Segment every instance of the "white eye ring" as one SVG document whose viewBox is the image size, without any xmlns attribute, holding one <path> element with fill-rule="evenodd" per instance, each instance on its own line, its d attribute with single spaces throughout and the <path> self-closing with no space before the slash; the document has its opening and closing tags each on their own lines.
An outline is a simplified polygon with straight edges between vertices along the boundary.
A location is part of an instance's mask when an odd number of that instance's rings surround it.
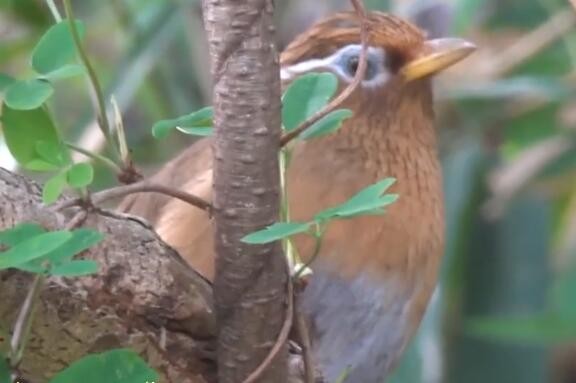
<svg viewBox="0 0 576 383">
<path fill-rule="evenodd" d="M 361 45 L 357 44 L 352 44 L 344 47 L 326 58 L 308 60 L 287 67 L 281 68 L 281 80 L 286 81 L 291 80 L 304 73 L 322 69 L 329 69 L 337 75 L 343 80 L 349 83 L 353 80 L 354 73 L 350 73 L 348 66 L 350 58 L 359 56 L 361 51 Z M 385 53 L 382 48 L 372 47 L 368 47 L 367 55 L 369 70 L 373 71 L 372 77 L 361 82 L 364 88 L 373 88 L 382 86 L 388 81 L 391 76 L 385 65 Z"/>
</svg>

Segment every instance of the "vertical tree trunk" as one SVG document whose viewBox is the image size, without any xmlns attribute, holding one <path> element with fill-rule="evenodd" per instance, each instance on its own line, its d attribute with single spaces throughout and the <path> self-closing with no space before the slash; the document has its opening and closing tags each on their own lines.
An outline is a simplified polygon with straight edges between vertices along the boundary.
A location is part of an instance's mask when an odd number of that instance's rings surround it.
<svg viewBox="0 0 576 383">
<path fill-rule="evenodd" d="M 203 0 L 204 18 L 208 33 L 214 85 L 215 134 L 214 159 L 215 248 L 217 253 L 215 285 L 215 299 L 219 329 L 218 358 L 220 383 L 240 382 L 253 372 L 268 354 L 278 336 L 286 315 L 286 293 L 287 279 L 286 266 L 279 244 L 260 246 L 248 246 L 239 241 L 244 236 L 278 220 L 279 188 L 278 152 L 280 133 L 280 86 L 278 56 L 274 42 L 273 0 Z M 286 350 L 285 346 L 259 381 L 280 383 L 287 381 Z"/>
</svg>

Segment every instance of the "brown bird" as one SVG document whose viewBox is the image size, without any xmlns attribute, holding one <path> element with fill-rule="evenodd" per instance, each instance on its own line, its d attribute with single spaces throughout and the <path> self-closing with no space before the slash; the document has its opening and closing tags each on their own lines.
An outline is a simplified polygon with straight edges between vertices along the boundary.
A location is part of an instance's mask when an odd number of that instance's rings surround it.
<svg viewBox="0 0 576 383">
<path fill-rule="evenodd" d="M 460 39 L 426 40 L 422 31 L 409 23 L 387 14 L 372 11 L 367 17 L 369 35 L 366 73 L 362 84 L 343 105 L 354 113 L 336 133 L 308 141 L 296 141 L 287 179 L 291 215 L 294 220 L 308 220 L 317 212 L 345 201 L 364 187 L 386 177 L 394 177 L 398 180 L 392 190 L 401 196 L 383 215 L 362 217 L 334 222 L 328 227 L 320 254 L 312 264 L 313 274 L 303 294 L 301 307 L 310 324 L 314 355 L 326 382 L 334 382 L 348 369 L 347 383 L 381 383 L 395 365 L 419 325 L 435 286 L 444 243 L 444 224 L 441 171 L 438 159 L 431 86 L 431 76 L 464 58 L 476 48 L 470 43 Z M 340 91 L 351 82 L 357 69 L 361 50 L 359 20 L 355 13 L 343 12 L 321 21 L 296 38 L 281 55 L 281 75 L 284 86 L 300 75 L 311 72 L 332 72 L 338 76 Z M 158 195 L 143 194 L 129 197 L 121 204 L 121 210 L 150 220 L 162 238 L 178 250 L 191 266 L 209 279 L 213 279 L 214 259 L 211 222 L 205 213 L 181 201 Z M 193 145 L 159 171 L 152 179 L 156 181 L 211 200 L 212 160 L 210 139 L 203 139 Z M 297 238 L 295 244 L 303 257 L 312 253 L 312 244 Z"/>
</svg>

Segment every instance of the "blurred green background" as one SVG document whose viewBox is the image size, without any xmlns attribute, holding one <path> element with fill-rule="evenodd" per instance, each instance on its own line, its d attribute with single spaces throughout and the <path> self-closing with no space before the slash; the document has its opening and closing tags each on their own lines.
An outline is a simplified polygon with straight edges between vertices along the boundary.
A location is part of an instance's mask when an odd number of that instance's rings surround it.
<svg viewBox="0 0 576 383">
<path fill-rule="evenodd" d="M 561 0 L 365 0 L 369 8 L 387 10 L 416 21 L 433 36 L 453 35 L 468 38 L 480 45 L 480 51 L 436 80 L 437 107 L 444 165 L 448 241 L 441 280 L 419 335 L 412 343 L 393 381 L 403 383 L 474 382 L 576 382 L 576 156 L 575 145 L 576 111 L 575 87 L 576 49 L 576 13 L 569 3 Z M 208 59 L 199 2 L 190 0 L 73 0 L 74 13 L 87 24 L 86 46 L 108 97 L 114 96 L 120 108 L 134 157 L 140 168 L 149 173 L 194 140 L 185 136 L 175 134 L 164 140 L 153 140 L 149 128 L 158 120 L 180 116 L 211 103 Z M 0 0 L 0 71 L 21 78 L 29 75 L 27 61 L 34 44 L 54 21 L 44 0 Z M 102 146 L 85 77 L 59 83 L 50 105 L 61 130 L 79 145 L 95 151 Z M 318 17 L 348 6 L 345 0 L 321 1 L 293 0 L 277 2 L 278 40 L 281 47 Z M 115 182 L 107 170 L 98 168 L 96 186 L 101 189 Z M 0 166 L 15 169 L 0 136 Z"/>
</svg>

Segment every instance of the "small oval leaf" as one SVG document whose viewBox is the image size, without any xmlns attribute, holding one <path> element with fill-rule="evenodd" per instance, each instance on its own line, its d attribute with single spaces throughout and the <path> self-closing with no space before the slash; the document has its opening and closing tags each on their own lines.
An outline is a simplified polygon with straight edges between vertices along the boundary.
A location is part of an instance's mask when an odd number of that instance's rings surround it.
<svg viewBox="0 0 576 383">
<path fill-rule="evenodd" d="M 10 247 L 14 246 L 21 242 L 30 238 L 36 236 L 45 232 L 45 230 L 39 225 L 35 223 L 22 223 L 11 228 L 1 231 L 0 232 L 0 243 Z"/>
<path fill-rule="evenodd" d="M 0 254 L 0 269 L 12 268 L 35 259 L 37 259 L 47 254 L 65 243 L 72 238 L 72 234 L 67 231 L 56 231 L 54 232 L 43 233 L 23 241 Z"/>
<path fill-rule="evenodd" d="M 92 260 L 71 260 L 73 261 L 66 262 L 60 265 L 55 266 L 51 268 L 48 273 L 53 276 L 68 277 L 75 277 L 88 275 L 97 273 L 99 269 L 99 266 L 97 262 Z"/>
<path fill-rule="evenodd" d="M 16 81 L 9 86 L 8 86 L 5 92 L 5 103 L 11 108 L 19 110 L 31 110 L 39 107 L 53 94 L 54 90 L 51 84 L 45 80 L 37 79 L 32 79 L 34 80 Z"/>
<path fill-rule="evenodd" d="M 44 184 L 42 197 L 45 204 L 50 204 L 54 202 L 59 198 L 67 184 L 66 178 L 66 174 L 67 173 L 63 172 L 58 174 L 51 178 Z"/>
<path fill-rule="evenodd" d="M 55 81 L 75 77 L 80 76 L 86 74 L 86 70 L 82 65 L 74 64 L 69 64 L 62 67 L 44 75 L 44 79 L 45 78 L 50 81 Z"/>
<path fill-rule="evenodd" d="M 134 351 L 125 349 L 116 349 L 97 354 L 88 355 L 73 363 L 63 371 L 57 374 L 49 383 L 69 383 L 73 382 L 92 383 L 132 383 L 159 382 L 158 374 L 148 366 L 144 360 Z"/>
<path fill-rule="evenodd" d="M 24 165 L 34 159 L 39 159 L 36 143 L 40 141 L 46 142 L 56 146 L 60 145 L 58 133 L 48 113 L 44 107 L 26 111 L 13 109 L 4 103 L 2 110 L 1 122 L 5 140 L 11 154 L 20 164 Z"/>
<path fill-rule="evenodd" d="M 307 232 L 311 224 L 312 223 L 284 222 L 276 223 L 262 230 L 250 234 L 242 238 L 242 242 L 250 244 L 265 244 L 297 234 Z"/>
<path fill-rule="evenodd" d="M 309 73 L 299 77 L 290 84 L 283 96 L 282 103 L 282 123 L 286 131 L 290 131 L 296 128 L 308 118 L 325 106 L 335 93 L 338 85 L 338 79 L 333 73 Z"/>
<path fill-rule="evenodd" d="M 34 49 L 32 55 L 32 67 L 37 73 L 46 75 L 59 69 L 69 63 L 71 59 L 75 56 L 76 50 L 74 42 L 70 28 L 70 24 L 68 20 L 64 20 L 56 24 L 46 31 Z M 83 38 L 85 31 L 83 23 L 77 20 L 75 24 L 79 34 Z"/>
<path fill-rule="evenodd" d="M 351 117 L 353 113 L 351 110 L 345 109 L 339 109 L 333 111 L 319 120 L 315 123 L 308 129 L 303 132 L 300 136 L 303 139 L 310 139 L 320 137 L 331 133 L 339 129 L 342 125 L 343 121 Z"/>
<path fill-rule="evenodd" d="M 171 132 L 172 130 L 177 128 L 181 131 L 188 134 L 198 135 L 198 132 L 202 132 L 199 135 L 209 135 L 212 132 L 207 130 L 213 127 L 213 107 L 206 107 L 192 113 L 173 119 L 163 120 L 156 123 L 152 129 L 152 133 L 155 138 L 163 138 Z M 193 130 L 192 128 L 201 129 L 199 130 Z"/>
<path fill-rule="evenodd" d="M 67 182 L 70 187 L 75 188 L 81 188 L 85 187 L 89 185 L 93 182 L 94 173 L 92 165 L 89 163 L 78 163 L 73 165 L 68 169 L 67 174 Z"/>
</svg>

